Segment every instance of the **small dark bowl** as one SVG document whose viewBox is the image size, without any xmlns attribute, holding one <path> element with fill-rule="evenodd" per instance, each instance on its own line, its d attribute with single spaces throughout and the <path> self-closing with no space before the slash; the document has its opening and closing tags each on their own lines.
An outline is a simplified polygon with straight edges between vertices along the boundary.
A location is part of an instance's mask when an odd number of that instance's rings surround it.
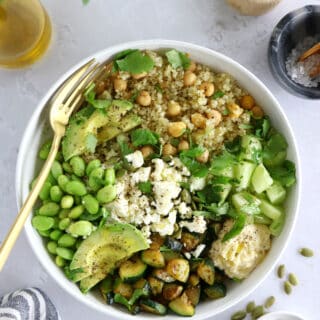
<svg viewBox="0 0 320 320">
<path fill-rule="evenodd" d="M 268 53 L 269 63 L 272 73 L 282 86 L 293 94 L 306 98 L 315 99 L 320 99 L 320 84 L 316 87 L 306 87 L 293 81 L 287 73 L 285 63 L 288 56 L 294 47 L 306 37 L 320 35 L 320 6 L 314 5 L 309 5 L 291 12 L 282 18 L 275 28 L 272 34 L 269 45 Z"/>
</svg>

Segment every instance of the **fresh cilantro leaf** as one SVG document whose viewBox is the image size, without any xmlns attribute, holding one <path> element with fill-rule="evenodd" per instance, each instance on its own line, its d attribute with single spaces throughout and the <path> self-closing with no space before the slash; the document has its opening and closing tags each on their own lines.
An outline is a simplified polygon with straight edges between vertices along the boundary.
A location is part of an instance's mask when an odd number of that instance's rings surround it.
<svg viewBox="0 0 320 320">
<path fill-rule="evenodd" d="M 182 52 L 180 52 L 174 49 L 167 51 L 165 54 L 169 62 L 173 67 L 174 68 L 182 67 L 183 69 L 187 69 L 190 65 L 190 60 L 186 54 Z"/>
<path fill-rule="evenodd" d="M 295 184 L 296 180 L 296 173 L 295 164 L 289 160 L 285 160 L 281 166 L 271 167 L 268 170 L 270 174 L 273 179 L 278 181 L 279 182 L 284 186 L 288 188 Z"/>
<path fill-rule="evenodd" d="M 97 139 L 95 135 L 91 133 L 89 133 L 86 137 L 86 148 L 90 153 L 94 153 L 97 145 L 98 140 Z"/>
<path fill-rule="evenodd" d="M 145 181 L 147 182 L 142 182 L 138 183 L 138 187 L 141 192 L 146 194 L 150 194 L 152 191 L 152 186 L 150 181 Z"/>
<path fill-rule="evenodd" d="M 132 153 L 133 151 L 132 147 L 131 149 L 128 143 L 124 141 L 118 141 L 119 147 L 120 145 L 120 150 L 123 157 L 127 155 Z"/>
<path fill-rule="evenodd" d="M 86 101 L 95 108 L 98 109 L 105 109 L 109 107 L 112 103 L 112 99 L 95 99 L 96 94 L 94 90 L 95 89 L 95 85 L 93 82 L 84 93 L 85 99 Z"/>
<path fill-rule="evenodd" d="M 248 130 L 253 128 L 253 126 L 249 124 L 240 124 L 239 127 L 241 129 Z"/>
<path fill-rule="evenodd" d="M 162 89 L 160 85 L 158 84 L 157 84 L 153 87 L 155 87 L 156 91 L 162 93 L 163 90 Z"/>
<path fill-rule="evenodd" d="M 219 205 L 215 203 L 213 203 L 209 206 L 205 206 L 206 211 L 200 211 L 202 210 L 197 211 L 193 211 L 192 215 L 193 214 L 195 216 L 203 216 L 208 219 L 216 221 L 220 221 L 222 216 L 227 214 L 229 209 L 229 204 L 227 203 L 222 204 L 224 205 Z"/>
<path fill-rule="evenodd" d="M 205 188 L 199 191 L 197 191 L 197 195 L 200 201 L 203 203 L 208 205 L 212 203 L 217 203 L 220 201 L 221 195 L 220 197 L 220 192 L 224 190 L 223 189 L 222 187 L 218 185 L 213 185 L 209 184 L 205 186 Z"/>
<path fill-rule="evenodd" d="M 150 56 L 146 54 L 136 50 L 131 52 L 124 57 L 124 58 L 116 60 L 116 64 L 119 69 L 119 70 L 124 71 L 130 72 L 132 74 L 138 74 L 144 72 L 148 72 L 154 67 L 154 63 Z"/>
<path fill-rule="evenodd" d="M 142 128 L 132 131 L 131 135 L 131 139 L 133 146 L 137 147 L 147 145 L 157 145 L 159 141 L 159 135 L 147 129 L 143 129 Z"/>
<path fill-rule="evenodd" d="M 120 108 L 125 108 L 123 109 L 129 110 L 133 107 L 133 103 L 131 101 L 127 100 L 113 100 L 112 103 L 112 105 L 116 106 Z"/>
<path fill-rule="evenodd" d="M 170 144 L 174 146 L 174 147 L 178 147 L 180 140 L 177 138 L 174 138 L 170 139 Z"/>
<path fill-rule="evenodd" d="M 130 98 L 130 102 L 134 103 L 136 100 L 139 94 L 139 90 L 135 90 L 132 94 Z"/>
<path fill-rule="evenodd" d="M 210 173 L 214 175 L 220 175 L 221 171 L 233 165 L 236 161 L 236 160 L 235 156 L 227 151 L 223 151 L 223 153 L 214 157 L 211 162 L 210 169 Z"/>
<path fill-rule="evenodd" d="M 201 155 L 204 151 L 204 149 L 200 147 L 196 147 L 191 149 L 180 152 L 179 157 L 182 162 L 189 170 L 191 174 L 195 177 L 205 177 L 208 173 L 208 167 L 203 163 L 199 163 L 196 159 L 196 157 Z"/>
<path fill-rule="evenodd" d="M 217 99 L 222 97 L 226 94 L 225 93 L 219 90 L 220 91 L 216 91 L 212 96 L 212 99 Z"/>
<path fill-rule="evenodd" d="M 269 139 L 264 147 L 263 152 L 263 158 L 264 160 L 272 162 L 272 159 L 276 158 L 277 155 L 281 152 L 286 152 L 288 145 L 285 138 L 280 133 L 276 133 L 272 135 L 271 135 L 270 139 Z"/>
<path fill-rule="evenodd" d="M 234 154 L 236 154 L 240 152 L 241 148 L 241 140 L 240 136 L 238 136 L 233 140 L 225 143 L 225 147 L 228 152 Z"/>
<path fill-rule="evenodd" d="M 230 112 L 226 107 L 222 112 L 223 115 L 226 116 L 230 114 Z"/>
<path fill-rule="evenodd" d="M 128 49 L 124 50 L 118 53 L 114 56 L 114 60 L 119 60 L 124 58 L 131 53 L 139 51 L 138 49 Z"/>
<path fill-rule="evenodd" d="M 223 242 L 227 241 L 241 233 L 241 232 L 245 226 L 246 222 L 246 215 L 244 214 L 238 214 L 238 215 L 234 221 L 233 227 L 232 227 L 230 231 L 225 234 L 222 240 Z"/>
</svg>

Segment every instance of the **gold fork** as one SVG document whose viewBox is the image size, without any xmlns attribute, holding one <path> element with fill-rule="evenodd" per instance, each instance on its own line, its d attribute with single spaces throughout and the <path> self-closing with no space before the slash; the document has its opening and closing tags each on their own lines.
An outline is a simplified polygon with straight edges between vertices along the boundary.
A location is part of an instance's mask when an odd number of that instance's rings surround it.
<svg viewBox="0 0 320 320">
<path fill-rule="evenodd" d="M 61 140 L 65 133 L 65 128 L 69 121 L 71 115 L 79 105 L 83 97 L 83 90 L 94 80 L 98 78 L 103 74 L 105 67 L 104 65 L 96 62 L 92 59 L 78 69 L 67 79 L 61 85 L 48 101 L 48 105 L 50 106 L 50 124 L 54 132 L 54 136 L 51 148 L 47 159 L 38 177 L 34 186 L 23 205 L 16 218 L 0 249 L 0 271 L 1 271 L 19 235 L 29 214 L 37 199 L 43 185 L 47 178 L 58 151 Z"/>
</svg>

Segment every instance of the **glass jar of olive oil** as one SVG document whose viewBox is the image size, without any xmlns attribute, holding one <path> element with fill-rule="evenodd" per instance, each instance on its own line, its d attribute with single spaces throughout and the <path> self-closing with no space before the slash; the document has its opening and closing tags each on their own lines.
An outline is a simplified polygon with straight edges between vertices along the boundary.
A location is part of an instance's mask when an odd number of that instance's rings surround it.
<svg viewBox="0 0 320 320">
<path fill-rule="evenodd" d="M 12 68 L 25 66 L 34 62 L 45 52 L 49 44 L 51 37 L 51 24 L 48 15 L 39 0 L 0 0 L 0 66 Z"/>
</svg>

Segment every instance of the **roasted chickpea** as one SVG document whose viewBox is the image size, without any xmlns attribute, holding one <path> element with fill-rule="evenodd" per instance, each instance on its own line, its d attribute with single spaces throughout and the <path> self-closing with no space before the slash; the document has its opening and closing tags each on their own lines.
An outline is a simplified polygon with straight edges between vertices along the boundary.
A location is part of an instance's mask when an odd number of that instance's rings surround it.
<svg viewBox="0 0 320 320">
<path fill-rule="evenodd" d="M 179 151 L 188 150 L 189 148 L 189 142 L 185 140 L 181 140 L 178 145 L 178 149 Z"/>
<path fill-rule="evenodd" d="M 202 163 L 204 163 L 208 162 L 209 156 L 209 152 L 206 148 L 203 153 L 200 155 L 196 157 L 196 160 Z"/>
<path fill-rule="evenodd" d="M 121 91 L 125 91 L 127 88 L 127 81 L 119 78 L 114 79 L 114 83 L 113 81 L 115 91 L 119 92 Z"/>
<path fill-rule="evenodd" d="M 200 90 L 203 90 L 206 97 L 209 97 L 213 95 L 215 88 L 214 89 L 214 84 L 209 82 L 203 82 L 200 86 Z"/>
<path fill-rule="evenodd" d="M 241 102 L 240 103 L 242 108 L 245 109 L 250 110 L 254 107 L 255 103 L 255 101 L 251 95 L 245 95 L 241 98 Z"/>
<path fill-rule="evenodd" d="M 214 124 L 215 126 L 219 125 L 222 120 L 222 116 L 220 112 L 216 110 L 212 109 L 211 109 L 207 111 L 206 110 L 206 114 L 207 118 L 212 119 L 214 119 Z"/>
<path fill-rule="evenodd" d="M 138 80 L 139 80 L 147 76 L 147 72 L 143 72 L 138 74 L 133 74 L 132 77 L 133 79 Z"/>
<path fill-rule="evenodd" d="M 195 113 L 191 115 L 191 122 L 198 128 L 202 128 L 202 129 L 206 127 L 206 118 L 201 114 L 199 113 Z"/>
<path fill-rule="evenodd" d="M 185 132 L 186 128 L 186 124 L 184 122 L 178 121 L 180 122 L 171 122 L 168 127 L 168 132 L 171 136 L 175 137 L 179 137 L 180 136 Z"/>
<path fill-rule="evenodd" d="M 196 63 L 193 61 L 191 61 L 189 67 L 188 66 L 187 71 L 194 72 L 196 69 Z"/>
<path fill-rule="evenodd" d="M 176 148 L 172 145 L 169 143 L 168 143 L 163 146 L 163 150 L 162 151 L 164 156 L 172 156 L 176 154 L 177 154 L 177 148 Z"/>
<path fill-rule="evenodd" d="M 196 78 L 196 74 L 190 71 L 186 71 L 184 75 L 184 85 L 187 86 L 191 86 L 195 83 L 197 76 Z"/>
<path fill-rule="evenodd" d="M 172 100 L 170 102 L 169 100 L 167 111 L 167 115 L 170 117 L 178 116 L 181 112 L 181 108 L 179 104 L 179 103 L 175 102 L 177 101 Z"/>
<path fill-rule="evenodd" d="M 144 158 L 146 158 L 150 156 L 150 155 L 154 153 L 154 151 L 152 147 L 147 145 L 145 146 L 143 146 L 140 150 Z"/>
<path fill-rule="evenodd" d="M 150 94 L 146 91 L 141 91 L 138 96 L 136 100 L 138 104 L 140 104 L 142 106 L 150 106 L 151 102 L 151 98 Z"/>
<path fill-rule="evenodd" d="M 98 81 L 95 86 L 95 91 L 97 95 L 99 95 L 103 93 L 105 89 L 106 85 L 105 81 L 101 81 L 103 80 L 99 81 Z"/>
<path fill-rule="evenodd" d="M 254 106 L 251 110 L 254 117 L 257 118 L 262 118 L 264 116 L 264 112 L 262 108 L 259 106 Z"/>
<path fill-rule="evenodd" d="M 227 107 L 230 112 L 229 117 L 232 118 L 239 118 L 242 113 L 243 113 L 243 109 L 237 104 L 235 103 L 231 103 L 233 104 L 229 104 L 228 107 Z"/>
</svg>

